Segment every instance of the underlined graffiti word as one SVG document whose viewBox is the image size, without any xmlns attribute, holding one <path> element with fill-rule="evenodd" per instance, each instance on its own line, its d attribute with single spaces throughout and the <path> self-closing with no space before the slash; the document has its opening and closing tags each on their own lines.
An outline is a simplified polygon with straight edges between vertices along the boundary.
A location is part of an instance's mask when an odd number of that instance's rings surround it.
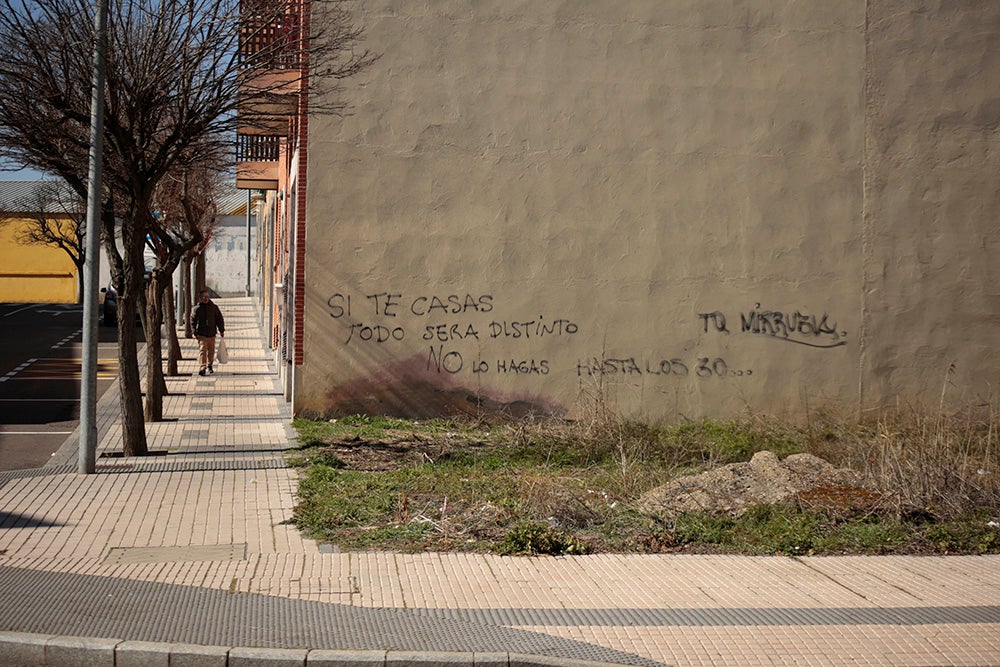
<svg viewBox="0 0 1000 667">
<path fill-rule="evenodd" d="M 799 311 L 792 313 L 763 310 L 758 302 L 752 311 L 741 314 L 741 332 L 766 336 L 776 340 L 799 344 L 819 348 L 832 348 L 846 345 L 847 331 L 838 331 L 836 323 L 829 323 L 830 317 L 826 312 L 821 316 L 805 314 Z"/>
</svg>

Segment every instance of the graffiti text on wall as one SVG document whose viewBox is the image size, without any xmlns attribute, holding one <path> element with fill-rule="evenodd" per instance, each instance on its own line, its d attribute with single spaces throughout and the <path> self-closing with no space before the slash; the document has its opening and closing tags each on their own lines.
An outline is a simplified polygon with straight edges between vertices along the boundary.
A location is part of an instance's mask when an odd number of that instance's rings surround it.
<svg viewBox="0 0 1000 667">
<path fill-rule="evenodd" d="M 702 380 L 753 376 L 754 370 L 739 362 L 702 350 L 679 355 L 663 354 L 634 355 L 621 353 L 559 360 L 532 353 L 531 344 L 544 338 L 549 355 L 581 331 L 581 326 L 569 318 L 548 316 L 514 317 L 499 314 L 492 294 L 408 294 L 387 291 L 365 294 L 336 293 L 327 300 L 328 315 L 342 325 L 344 345 L 400 346 L 426 346 L 426 371 L 450 375 L 463 374 L 538 377 L 559 371 L 571 372 L 575 365 L 577 377 L 655 378 L 663 381 Z M 793 312 L 764 310 L 758 302 L 751 310 L 739 313 L 738 325 L 721 310 L 696 314 L 695 326 L 701 333 L 750 335 L 822 349 L 846 346 L 847 331 L 840 330 L 827 312 L 820 315 L 797 310 Z M 500 344 L 505 351 L 492 356 L 484 355 L 490 343 Z"/>
<path fill-rule="evenodd" d="M 577 376 L 672 376 L 680 378 L 692 376 L 702 379 L 751 376 L 754 372 L 750 369 L 732 369 L 723 358 L 698 357 L 687 361 L 677 358 L 655 361 L 629 358 L 595 358 L 577 362 Z"/>
<path fill-rule="evenodd" d="M 751 311 L 740 313 L 740 333 L 764 336 L 774 340 L 798 344 L 816 348 L 827 349 L 846 345 L 847 331 L 838 330 L 836 322 L 831 322 L 828 314 L 817 315 L 797 311 L 790 313 L 779 311 L 763 310 L 758 302 Z M 726 316 L 721 310 L 708 313 L 697 313 L 704 333 L 714 332 L 727 334 L 731 333 Z"/>
<path fill-rule="evenodd" d="M 540 315 L 528 318 L 502 319 L 495 316 L 493 295 L 487 294 L 460 294 L 407 296 L 400 292 L 380 292 L 361 296 L 339 293 L 332 295 L 327 301 L 328 315 L 345 323 L 345 345 L 369 344 L 388 345 L 405 341 L 416 341 L 429 344 L 426 366 L 429 371 L 450 374 L 466 373 L 517 376 L 541 376 L 550 374 L 552 368 L 549 360 L 523 355 L 491 359 L 475 358 L 451 347 L 470 341 L 481 343 L 498 340 L 529 344 L 532 340 L 570 337 L 579 332 L 580 326 L 571 320 Z"/>
<path fill-rule="evenodd" d="M 402 293 L 381 292 L 363 297 L 366 304 L 363 310 L 371 319 L 367 321 L 351 321 L 347 328 L 345 343 L 387 343 L 404 341 L 412 334 L 405 325 L 381 319 L 401 316 L 414 316 L 423 318 L 468 316 L 493 312 L 493 295 L 461 295 L 404 297 Z M 446 343 L 471 339 L 480 341 L 494 339 L 528 340 L 541 338 L 570 336 L 579 332 L 579 325 L 566 318 L 548 318 L 540 315 L 529 319 L 520 320 L 492 319 L 476 323 L 467 320 L 459 322 L 432 323 L 420 322 L 416 335 L 423 341 Z M 350 295 L 338 293 L 328 298 L 327 305 L 330 316 L 335 319 L 352 319 L 355 299 Z"/>
</svg>

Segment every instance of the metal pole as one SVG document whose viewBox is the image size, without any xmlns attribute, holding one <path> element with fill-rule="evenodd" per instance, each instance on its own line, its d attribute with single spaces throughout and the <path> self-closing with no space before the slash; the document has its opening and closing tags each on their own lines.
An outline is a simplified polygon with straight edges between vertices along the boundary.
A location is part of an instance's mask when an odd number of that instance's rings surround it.
<svg viewBox="0 0 1000 667">
<path fill-rule="evenodd" d="M 251 214 L 252 194 L 252 190 L 247 190 L 246 230 L 246 297 L 251 296 Z"/>
<path fill-rule="evenodd" d="M 104 66 L 107 38 L 108 0 L 98 0 L 95 17 L 95 40 L 93 56 L 93 69 L 90 152 L 86 230 L 86 252 L 84 272 L 83 347 L 82 353 L 79 461 L 78 472 L 82 474 L 93 474 L 96 469 L 97 430 L 96 411 L 98 339 L 97 302 L 100 256 L 101 183 L 104 88 L 105 75 Z"/>
</svg>

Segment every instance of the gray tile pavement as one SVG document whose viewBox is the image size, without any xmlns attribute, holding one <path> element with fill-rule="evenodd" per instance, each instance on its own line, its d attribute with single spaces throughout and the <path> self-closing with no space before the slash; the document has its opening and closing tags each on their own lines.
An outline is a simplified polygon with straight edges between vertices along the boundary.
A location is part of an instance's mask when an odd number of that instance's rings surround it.
<svg viewBox="0 0 1000 667">
<path fill-rule="evenodd" d="M 134 460 L 112 457 L 121 445 L 116 389 L 99 402 L 99 454 L 97 475 L 77 475 L 74 435 L 45 469 L 0 474 L 0 662 L 14 654 L 57 661 L 74 642 L 93 641 L 95 661 L 119 653 L 118 664 L 169 664 L 234 664 L 363 664 L 417 661 L 439 663 L 570 664 L 575 661 L 640 665 L 1000 665 L 1000 557 L 896 557 L 783 558 L 669 555 L 602 555 L 562 558 L 516 558 L 477 554 L 333 553 L 301 535 L 288 523 L 295 501 L 296 473 L 283 464 L 292 436 L 289 412 L 251 299 L 223 299 L 231 361 L 211 376 L 197 376 L 195 342 L 183 340 L 182 377 L 169 379 L 164 422 L 147 426 L 150 449 L 166 453 Z"/>
</svg>

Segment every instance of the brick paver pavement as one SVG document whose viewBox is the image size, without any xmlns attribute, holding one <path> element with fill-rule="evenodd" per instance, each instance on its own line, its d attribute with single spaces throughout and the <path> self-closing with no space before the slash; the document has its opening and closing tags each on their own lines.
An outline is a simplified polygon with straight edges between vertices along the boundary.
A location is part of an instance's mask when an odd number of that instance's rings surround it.
<svg viewBox="0 0 1000 667">
<path fill-rule="evenodd" d="M 716 665 L 1000 665 L 1000 559 L 996 557 L 765 557 L 650 555 L 520 558 L 473 554 L 340 553 L 304 538 L 288 523 L 295 502 L 296 472 L 284 465 L 284 453 L 291 445 L 290 415 L 251 299 L 221 299 L 231 360 L 211 376 L 197 376 L 195 341 L 183 340 L 182 377 L 169 379 L 164 422 L 147 425 L 150 449 L 162 454 L 138 459 L 114 458 L 120 446 L 116 389 L 103 396 L 99 405 L 100 444 L 97 475 L 77 475 L 74 435 L 47 468 L 0 475 L 0 630 L 60 633 L 59 621 L 73 616 L 65 609 L 47 617 L 43 608 L 19 615 L 12 596 L 19 580 L 37 589 L 37 604 L 77 586 L 115 583 L 136 600 L 178 592 L 223 596 L 227 600 L 298 601 L 313 613 L 350 610 L 371 620 L 391 609 L 411 620 L 465 629 L 426 640 L 434 651 L 501 628 L 524 632 L 515 641 L 546 637 L 567 643 L 542 646 L 539 653 L 570 655 L 580 644 L 607 651 L 581 657 L 638 664 Z M 364 640 L 362 629 L 353 629 L 337 643 L 394 642 L 392 634 Z M 296 646 L 307 640 L 286 635 L 259 635 L 261 644 Z M 128 639 L 173 640 L 123 626 L 116 636 Z M 399 644 L 411 648 L 420 641 L 401 629 Z M 212 628 L 186 628 L 197 639 Z M 361 625 L 385 626 L 385 620 L 360 621 Z"/>
</svg>

